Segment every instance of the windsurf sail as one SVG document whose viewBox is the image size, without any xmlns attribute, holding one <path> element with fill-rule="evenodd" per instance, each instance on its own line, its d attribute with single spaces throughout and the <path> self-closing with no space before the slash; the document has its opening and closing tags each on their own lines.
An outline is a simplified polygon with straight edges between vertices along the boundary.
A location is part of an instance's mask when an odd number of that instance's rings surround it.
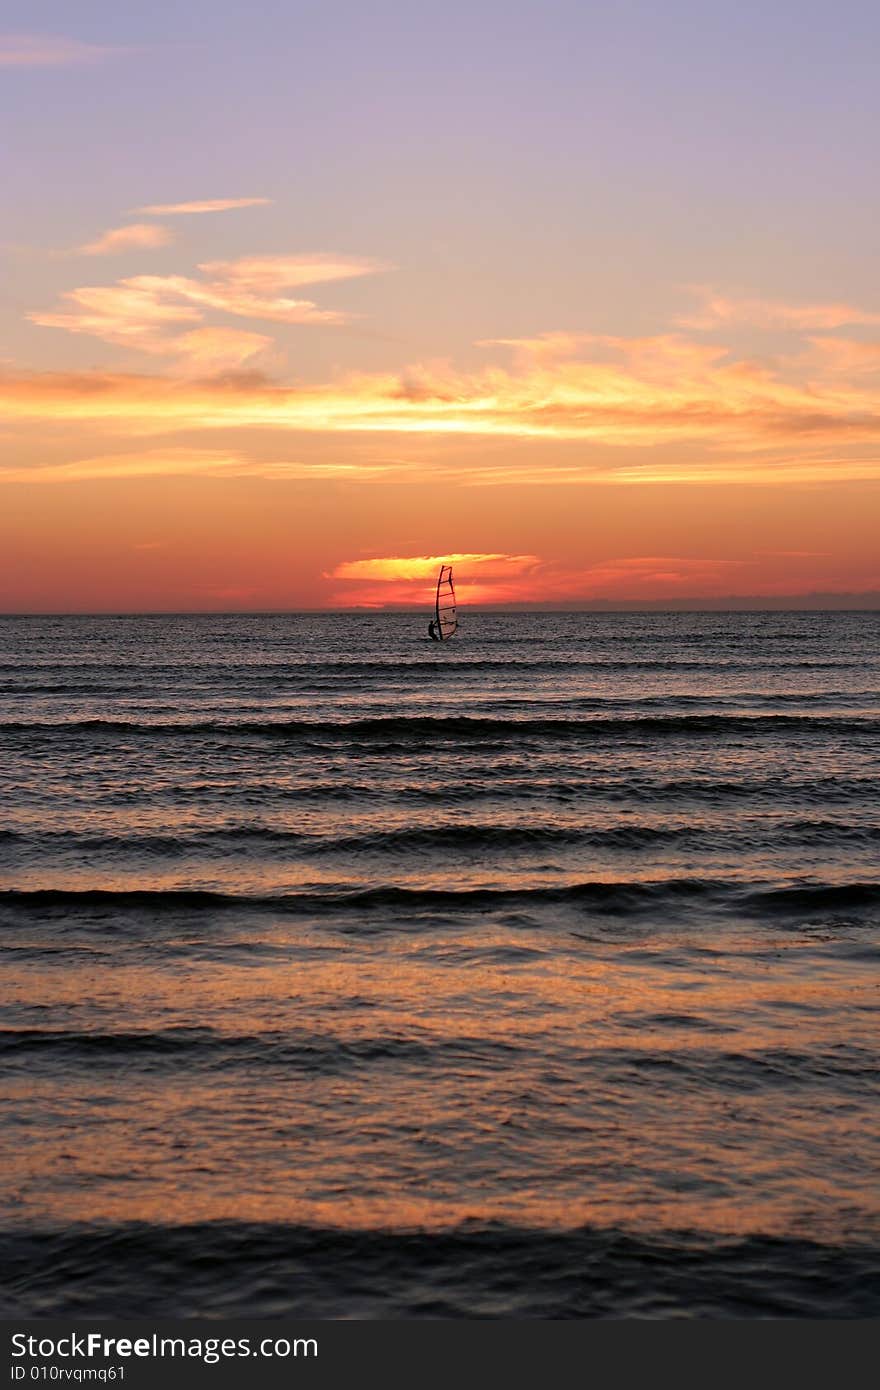
<svg viewBox="0 0 880 1390">
<path fill-rule="evenodd" d="M 436 589 L 434 629 L 439 640 L 447 640 L 454 635 L 458 628 L 455 592 L 451 565 L 441 565 Z"/>
</svg>

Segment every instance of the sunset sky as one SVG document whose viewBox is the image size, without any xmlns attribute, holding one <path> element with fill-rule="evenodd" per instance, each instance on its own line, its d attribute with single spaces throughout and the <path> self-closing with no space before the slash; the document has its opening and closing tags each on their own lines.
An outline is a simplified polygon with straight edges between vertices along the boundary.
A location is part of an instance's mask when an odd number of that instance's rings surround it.
<svg viewBox="0 0 880 1390">
<path fill-rule="evenodd" d="M 880 182 L 878 175 L 880 8 L 870 3 L 543 0 L 351 1 L 186 0 L 131 7 L 98 0 L 5 0 L 0 37 L 4 201 L 0 346 L 0 611 L 275 610 L 424 604 L 440 559 L 453 558 L 462 602 L 580 607 L 691 601 L 880 607 Z"/>
</svg>

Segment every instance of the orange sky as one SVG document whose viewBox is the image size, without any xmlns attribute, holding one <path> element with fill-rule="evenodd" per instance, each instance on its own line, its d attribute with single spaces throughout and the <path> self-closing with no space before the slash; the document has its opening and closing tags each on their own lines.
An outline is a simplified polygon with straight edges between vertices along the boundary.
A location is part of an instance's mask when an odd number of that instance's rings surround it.
<svg viewBox="0 0 880 1390">
<path fill-rule="evenodd" d="M 842 306 L 784 306 L 699 297 L 699 310 L 669 332 L 635 340 L 566 334 L 484 346 L 488 365 L 464 372 L 447 362 L 403 366 L 396 372 L 345 372 L 328 381 L 300 382 L 284 371 L 217 371 L 213 354 L 241 350 L 241 330 L 202 326 L 202 307 L 192 310 L 151 283 L 148 289 L 78 293 L 63 312 L 38 315 L 57 334 L 89 334 L 149 357 L 147 368 L 7 368 L 0 376 L 3 428 L 2 604 L 5 610 L 267 608 L 423 604 L 441 557 L 454 557 L 463 604 L 536 602 L 565 607 L 598 601 L 639 601 L 866 594 L 879 588 L 876 542 L 880 347 L 865 338 L 842 338 L 842 319 L 864 331 L 859 312 Z M 290 309 L 266 265 L 253 257 L 243 269 L 225 269 L 209 295 L 244 295 L 249 323 L 270 312 L 320 315 L 318 307 Z M 785 319 L 787 350 L 748 358 L 722 342 L 737 315 L 760 337 Z M 295 273 L 347 275 L 354 262 L 323 267 L 312 257 Z M 287 257 L 281 279 L 295 275 Z"/>
<path fill-rule="evenodd" d="M 569 201 L 569 182 L 553 163 L 562 134 L 548 127 L 516 172 L 498 164 L 444 166 L 435 147 L 436 227 L 404 237 L 413 186 L 432 196 L 425 171 L 386 165 L 406 132 L 365 111 L 361 153 L 369 170 L 385 169 L 385 200 L 371 203 L 354 174 L 325 182 L 321 160 L 276 178 L 256 136 L 268 133 L 255 85 L 241 132 L 254 136 L 247 159 L 215 145 L 169 93 L 183 143 L 174 176 L 142 140 L 140 164 L 112 123 L 94 124 L 88 92 L 101 89 L 130 135 L 138 120 L 126 86 L 146 78 L 147 50 L 90 35 L 18 36 L 0 48 L 14 100 L 38 127 L 52 116 L 70 123 L 70 180 L 48 144 L 34 158 L 21 149 L 12 201 L 13 236 L 1 249 L 13 288 L 3 313 L 0 353 L 0 611 L 317 608 L 427 603 L 439 559 L 453 557 L 463 604 L 737 601 L 880 603 L 880 307 L 874 286 L 841 255 L 817 275 L 808 222 L 777 245 L 757 232 L 732 243 L 728 226 L 708 222 L 696 183 L 676 235 L 637 147 L 619 147 L 614 177 L 628 170 L 632 195 L 652 199 L 657 218 L 639 242 L 622 207 L 602 220 L 602 200 L 616 184 L 597 182 L 589 216 Z M 548 172 L 539 218 L 508 218 L 501 237 L 485 191 L 510 208 L 529 160 Z M 441 141 L 448 88 L 436 73 L 435 106 L 406 108 Z M 473 90 L 472 132 L 499 156 L 504 145 Z M 803 95 L 782 80 L 773 98 L 806 119 Z M 760 206 L 785 214 L 768 174 Z M 339 134 L 331 124 L 313 138 L 328 150 Z M 472 204 L 449 200 L 464 179 Z M 587 101 L 572 74 L 571 100 Z M 516 61 L 531 72 L 528 45 Z"/>
</svg>

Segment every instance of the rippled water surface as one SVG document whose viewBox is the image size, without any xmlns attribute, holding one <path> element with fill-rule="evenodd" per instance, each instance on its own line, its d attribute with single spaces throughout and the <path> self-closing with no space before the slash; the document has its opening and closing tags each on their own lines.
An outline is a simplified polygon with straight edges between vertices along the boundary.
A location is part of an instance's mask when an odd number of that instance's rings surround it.
<svg viewBox="0 0 880 1390">
<path fill-rule="evenodd" d="M 425 641 L 422 617 L 404 614 L 0 619 L 0 1045 L 6 1082 L 2 1211 L 5 1312 L 359 1316 L 865 1316 L 878 1314 L 878 942 L 880 938 L 880 617 L 876 614 L 466 615 L 459 637 L 441 646 Z"/>
</svg>

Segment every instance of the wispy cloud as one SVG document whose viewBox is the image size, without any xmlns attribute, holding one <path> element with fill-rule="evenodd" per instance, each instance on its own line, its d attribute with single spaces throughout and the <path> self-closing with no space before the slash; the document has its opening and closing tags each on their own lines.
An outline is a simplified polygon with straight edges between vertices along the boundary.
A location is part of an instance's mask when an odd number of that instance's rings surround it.
<svg viewBox="0 0 880 1390">
<path fill-rule="evenodd" d="M 336 281 L 375 273 L 386 267 L 366 259 L 316 255 L 292 256 L 251 256 L 236 261 L 210 262 L 199 266 L 202 277 L 142 275 L 122 279 L 109 286 L 85 286 L 63 293 L 61 310 L 29 313 L 29 320 L 39 325 L 98 337 L 110 343 L 183 360 L 208 341 L 256 345 L 258 335 L 234 330 L 207 327 L 198 334 L 181 335 L 181 326 L 204 322 L 207 309 L 242 317 L 302 325 L 340 325 L 351 319 L 344 311 L 323 309 L 312 300 L 292 296 L 285 291 L 299 286 Z M 270 340 L 260 337 L 261 350 Z M 241 360 L 254 355 L 250 350 Z"/>
<path fill-rule="evenodd" d="M 819 362 L 823 371 L 842 372 L 849 376 L 856 374 L 877 374 L 880 370 L 880 341 L 860 341 L 825 335 L 820 337 L 811 335 L 808 340 L 810 350 Z"/>
<path fill-rule="evenodd" d="M 707 286 L 696 286 L 692 289 L 701 302 L 696 310 L 678 316 L 675 321 L 679 326 L 703 331 L 733 326 L 742 326 L 767 330 L 803 332 L 813 330 L 828 330 L 851 325 L 880 325 L 880 312 L 862 309 L 845 303 L 827 303 L 795 304 L 753 296 L 731 295 Z"/>
<path fill-rule="evenodd" d="M 65 293 L 62 298 L 70 307 L 65 311 L 54 313 L 33 313 L 27 316 L 41 326 L 58 327 L 74 333 L 91 334 L 122 346 L 130 346 L 156 352 L 160 333 L 170 325 L 198 323 L 202 318 L 200 311 L 184 302 L 167 299 L 156 293 L 151 281 L 157 277 L 135 277 L 110 287 L 88 286 Z"/>
<path fill-rule="evenodd" d="M 441 564 L 463 565 L 471 574 L 478 572 L 484 577 L 519 575 L 534 569 L 541 562 L 535 555 L 514 555 L 502 553 L 453 553 L 442 556 L 402 556 L 380 557 L 347 561 L 339 564 L 325 577 L 346 580 L 375 580 L 391 582 L 435 578 Z"/>
<path fill-rule="evenodd" d="M 762 550 L 756 553 L 762 557 L 792 559 L 807 559 L 828 558 L 832 555 L 832 551 L 802 550 L 786 550 L 774 549 L 772 550 Z"/>
<path fill-rule="evenodd" d="M 77 248 L 78 254 L 94 256 L 120 253 L 134 249 L 161 247 L 170 244 L 173 239 L 171 230 L 159 224 L 141 224 L 135 223 L 109 229 L 94 241 Z"/>
<path fill-rule="evenodd" d="M 255 256 L 202 263 L 198 276 L 137 276 L 69 291 L 58 309 L 31 315 L 32 321 L 135 348 L 169 362 L 178 378 L 117 373 L 9 377 L 1 388 L 10 417 L 125 420 L 131 433 L 230 428 L 331 435 L 388 435 L 430 438 L 435 456 L 441 439 L 520 441 L 519 451 L 482 449 L 478 458 L 449 463 L 448 478 L 467 486 L 522 483 L 788 482 L 880 478 L 880 356 L 879 345 L 801 333 L 794 349 L 757 358 L 682 332 L 632 338 L 569 332 L 486 341 L 487 365 L 467 372 L 446 361 L 416 363 L 391 371 L 356 372 L 308 385 L 288 385 L 253 371 L 268 368 L 273 345 L 268 334 L 208 322 L 212 313 L 304 325 L 344 323 L 347 315 L 290 294 L 292 288 L 374 273 L 383 267 L 369 260 L 326 256 Z M 355 463 L 324 463 L 329 476 L 424 477 L 424 467 L 364 455 Z"/>
<path fill-rule="evenodd" d="M 704 446 L 699 468 L 711 473 L 713 450 L 726 456 L 768 454 L 782 461 L 812 446 L 835 444 L 837 461 L 843 444 L 880 447 L 880 382 L 871 374 L 850 378 L 835 372 L 821 376 L 816 359 L 806 356 L 797 379 L 779 370 L 662 338 L 603 344 L 594 356 L 587 345 L 577 358 L 532 357 L 521 343 L 513 367 L 496 364 L 467 374 L 447 364 L 420 364 L 395 372 L 357 374 L 310 386 L 290 387 L 263 380 L 182 393 L 161 379 L 106 376 L 99 391 L 90 376 L 49 378 L 20 387 L 19 405 L 30 408 L 43 388 L 59 410 L 80 413 L 130 410 L 142 428 L 160 428 L 172 416 L 183 425 L 244 425 L 328 433 L 387 433 L 477 436 L 651 447 L 693 441 Z M 191 332 L 201 320 L 201 309 L 184 295 L 166 297 L 167 280 L 137 276 L 114 287 L 74 291 L 69 297 L 73 309 L 66 314 L 34 316 L 36 321 L 171 355 L 183 328 Z M 235 291 L 225 284 L 221 300 L 228 305 L 239 302 Z M 650 459 L 635 464 L 630 456 L 621 466 L 651 471 Z M 857 458 L 852 463 L 861 476 L 876 462 Z M 695 468 L 693 460 L 682 460 L 686 472 Z M 289 321 L 309 322 L 309 314 Z"/>
<path fill-rule="evenodd" d="M 618 597 L 677 596 L 685 592 L 727 592 L 733 575 L 750 564 L 751 560 L 659 555 L 615 558 L 579 569 L 542 560 L 538 555 L 494 554 L 454 554 L 441 557 L 390 557 L 342 562 L 324 578 L 349 581 L 348 587 L 334 592 L 329 602 L 348 606 L 381 607 L 425 603 L 442 561 L 453 563 L 458 597 L 463 604 L 549 603 Z"/>
<path fill-rule="evenodd" d="M 206 278 L 201 281 L 179 282 L 179 292 L 192 301 L 208 307 L 243 316 L 289 323 L 346 323 L 352 316 L 344 312 L 321 309 L 310 300 L 292 298 L 283 291 L 299 287 L 351 279 L 378 273 L 390 269 L 386 264 L 368 259 L 316 254 L 312 255 L 269 255 L 245 257 L 234 261 L 206 262 L 198 267 Z"/>
<path fill-rule="evenodd" d="M 244 472 L 245 466 L 239 455 L 223 451 L 186 448 L 170 448 L 94 456 L 59 464 L 36 465 L 29 467 L 13 465 L 0 467 L 0 482 L 40 484 L 59 483 L 74 483 L 87 481 L 166 476 L 218 476 Z M 156 543 L 146 543 L 136 548 L 156 548 Z"/>
<path fill-rule="evenodd" d="M 169 332 L 169 328 L 179 329 L 181 325 L 202 323 L 202 314 L 184 304 L 164 304 L 135 287 L 123 291 L 94 289 L 78 292 L 75 301 L 78 310 L 71 314 L 35 316 L 34 321 L 44 326 L 57 326 L 76 333 L 92 334 L 114 344 L 168 359 L 186 371 L 193 370 L 207 375 L 240 367 L 267 352 L 273 345 L 273 340 L 265 335 L 246 330 L 212 326 Z"/>
<path fill-rule="evenodd" d="M 270 337 L 250 331 L 223 327 L 209 326 L 187 332 L 163 344 L 162 351 L 177 357 L 179 365 L 187 372 L 207 376 L 233 371 L 247 366 L 251 367 L 268 356 L 275 345 Z"/>
<path fill-rule="evenodd" d="M 203 200 L 177 203 L 146 205 L 133 210 L 135 214 L 157 216 L 167 216 L 212 213 L 256 206 L 266 206 L 271 204 L 273 200 L 265 197 L 246 197 L 242 198 Z"/>
<path fill-rule="evenodd" d="M 162 476 L 230 478 L 245 477 L 251 480 L 282 481 L 326 479 L 362 480 L 386 475 L 382 466 L 338 460 L 281 458 L 267 459 L 256 457 L 244 450 L 175 446 L 160 448 L 130 448 L 120 452 L 91 455 L 59 463 L 45 463 L 38 460 L 27 465 L 17 464 L 0 465 L 0 483 L 48 484 L 61 482 L 74 483 L 101 480 L 120 480 Z"/>
<path fill-rule="evenodd" d="M 422 603 L 433 588 L 441 563 L 451 563 L 454 567 L 457 591 L 461 602 L 505 602 L 523 592 L 526 587 L 525 576 L 533 575 L 542 567 L 538 556 L 501 553 L 452 553 L 441 556 L 390 556 L 341 562 L 324 578 L 345 581 L 346 587 L 333 593 L 329 603 L 374 608 Z"/>
<path fill-rule="evenodd" d="M 117 48 L 91 44 L 67 36 L 18 33 L 0 34 L 0 67 L 61 67 L 96 62 L 110 55 L 124 51 Z"/>
</svg>

